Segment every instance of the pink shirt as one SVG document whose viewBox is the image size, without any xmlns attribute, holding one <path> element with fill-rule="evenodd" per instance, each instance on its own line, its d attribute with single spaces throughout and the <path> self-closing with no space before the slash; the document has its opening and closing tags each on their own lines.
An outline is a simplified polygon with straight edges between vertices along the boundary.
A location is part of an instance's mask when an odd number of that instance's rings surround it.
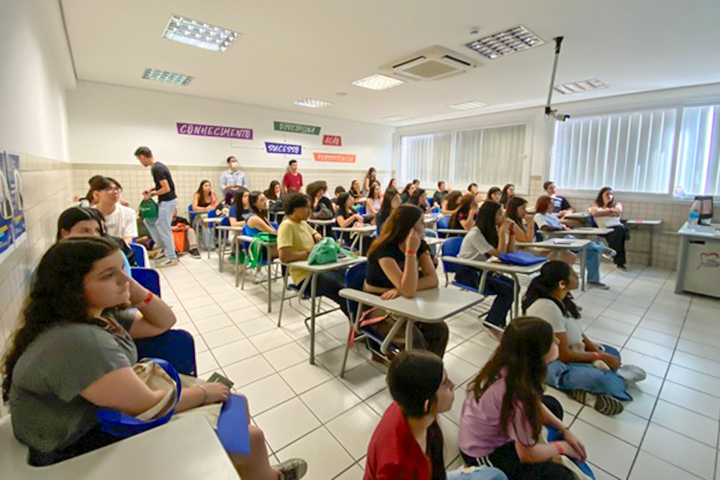
<svg viewBox="0 0 720 480">
<path fill-rule="evenodd" d="M 521 407 L 516 406 L 513 417 L 508 428 L 508 436 L 504 435 L 501 430 L 500 419 L 503 398 L 506 391 L 506 384 L 503 377 L 492 384 L 476 402 L 474 398 L 474 393 L 469 391 L 463 405 L 459 428 L 459 449 L 467 455 L 476 458 L 480 458 L 488 455 L 498 448 L 511 441 L 517 441 L 529 446 L 535 443 L 532 437 L 532 429 L 525 418 Z"/>
</svg>

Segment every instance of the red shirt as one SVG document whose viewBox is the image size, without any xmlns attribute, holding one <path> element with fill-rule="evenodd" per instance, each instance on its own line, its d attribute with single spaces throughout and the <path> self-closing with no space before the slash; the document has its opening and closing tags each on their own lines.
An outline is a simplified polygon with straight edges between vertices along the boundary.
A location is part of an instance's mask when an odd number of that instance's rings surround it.
<svg viewBox="0 0 720 480">
<path fill-rule="evenodd" d="M 289 191 L 293 190 L 299 192 L 303 185 L 303 181 L 302 176 L 299 172 L 295 176 L 291 172 L 287 172 L 283 178 L 283 184 L 287 189 Z"/>
<path fill-rule="evenodd" d="M 428 480 L 445 477 L 442 454 L 442 436 L 436 421 L 427 431 L 429 458 L 417 442 L 397 403 L 393 402 L 384 415 L 373 434 L 369 445 L 364 476 L 364 480 Z M 434 463 L 438 464 L 437 473 L 433 476 L 433 466 L 431 462 L 431 456 L 435 459 Z"/>
</svg>

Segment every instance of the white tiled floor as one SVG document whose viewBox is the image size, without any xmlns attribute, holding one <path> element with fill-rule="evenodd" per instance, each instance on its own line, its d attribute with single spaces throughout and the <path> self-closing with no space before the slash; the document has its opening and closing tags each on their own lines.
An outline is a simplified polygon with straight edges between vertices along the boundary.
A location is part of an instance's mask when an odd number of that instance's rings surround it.
<svg viewBox="0 0 720 480">
<path fill-rule="evenodd" d="M 347 377 L 338 379 L 349 325 L 340 313 L 329 314 L 318 321 L 316 366 L 308 364 L 309 336 L 302 320 L 307 313 L 307 304 L 286 306 L 281 329 L 277 327 L 277 300 L 268 315 L 266 290 L 248 280 L 244 291 L 235 288 L 233 273 L 217 271 L 217 256 L 207 261 L 183 257 L 179 266 L 162 270 L 163 298 L 172 305 L 181 327 L 195 335 L 201 377 L 219 371 L 236 383 L 236 390 L 247 394 L 254 422 L 264 430 L 273 459 L 305 458 L 309 464 L 308 479 L 361 480 L 367 442 L 391 399 L 385 384 L 385 368 L 368 360 L 368 352 L 361 345 L 349 353 Z M 719 478 L 717 465 L 720 412 L 720 302 L 705 298 L 675 295 L 672 272 L 636 267 L 625 273 L 603 265 L 604 279 L 612 288 L 608 291 L 591 290 L 574 295 L 583 307 L 583 323 L 590 338 L 620 347 L 626 362 L 643 366 L 649 378 L 631 390 L 635 400 L 627 405 L 625 413 L 610 419 L 573 401 L 558 391 L 548 392 L 560 399 L 566 411 L 566 421 L 586 444 L 597 479 L 612 478 L 637 480 Z M 446 439 L 446 464 L 458 465 L 457 426 L 465 384 L 488 361 L 495 343 L 480 327 L 475 314 L 467 313 L 449 321 L 451 336 L 445 363 L 450 376 L 458 386 L 454 408 L 440 419 Z M 274 288 L 279 297 L 279 282 Z"/>
</svg>

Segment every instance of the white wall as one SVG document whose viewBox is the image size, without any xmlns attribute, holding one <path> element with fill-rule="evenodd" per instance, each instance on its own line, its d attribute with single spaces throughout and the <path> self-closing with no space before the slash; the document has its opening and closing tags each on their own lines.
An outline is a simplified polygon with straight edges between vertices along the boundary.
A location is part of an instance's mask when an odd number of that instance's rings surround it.
<svg viewBox="0 0 720 480">
<path fill-rule="evenodd" d="M 2 62 L 2 73 L 0 77 L 0 104 L 2 111 L 0 118 L 0 149 L 22 152 L 59 160 L 68 161 L 67 123 L 65 99 L 65 89 L 74 87 L 75 79 L 61 18 L 58 2 L 45 0 L 1 0 L 0 5 L 0 50 Z"/>
<path fill-rule="evenodd" d="M 359 170 L 373 166 L 379 170 L 391 169 L 393 128 L 383 126 L 328 118 L 323 116 L 271 109 L 169 93 L 81 81 L 69 97 L 70 149 L 73 163 L 137 164 L 132 152 L 140 145 L 148 145 L 158 159 L 170 165 L 187 166 L 226 166 L 225 159 L 231 155 L 236 156 L 244 167 L 280 168 L 286 166 L 289 158 L 298 158 L 301 169 Z M 254 141 L 181 135 L 177 133 L 176 122 L 252 128 L 254 132 Z M 275 120 L 323 127 L 319 136 L 278 132 L 272 129 Z M 312 151 L 357 154 L 357 163 L 349 164 L 314 162 Z M 264 141 L 303 145 L 303 154 L 299 157 L 265 153 Z M 322 134 L 342 136 L 343 147 L 323 147 Z"/>
</svg>

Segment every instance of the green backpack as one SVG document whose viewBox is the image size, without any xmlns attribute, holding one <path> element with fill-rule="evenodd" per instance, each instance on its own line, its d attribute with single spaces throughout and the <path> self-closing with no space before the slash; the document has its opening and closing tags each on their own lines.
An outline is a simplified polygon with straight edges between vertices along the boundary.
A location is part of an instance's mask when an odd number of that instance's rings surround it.
<svg viewBox="0 0 720 480">
<path fill-rule="evenodd" d="M 341 252 L 347 256 L 353 258 L 357 257 L 350 251 L 341 247 L 333 237 L 325 237 L 314 246 L 308 258 L 308 263 L 311 265 L 321 265 L 331 263 L 338 261 L 338 253 Z"/>
<path fill-rule="evenodd" d="M 143 219 L 154 219 L 158 218 L 158 212 L 159 208 L 157 204 L 154 200 L 151 199 L 147 200 L 143 200 L 140 205 L 139 210 L 140 217 Z"/>
<path fill-rule="evenodd" d="M 248 254 L 245 260 L 246 265 L 251 268 L 255 268 L 259 266 L 263 260 L 266 260 L 266 250 L 264 245 L 268 243 L 277 243 L 277 235 L 264 232 L 256 234 L 253 239 L 248 248 Z"/>
</svg>

